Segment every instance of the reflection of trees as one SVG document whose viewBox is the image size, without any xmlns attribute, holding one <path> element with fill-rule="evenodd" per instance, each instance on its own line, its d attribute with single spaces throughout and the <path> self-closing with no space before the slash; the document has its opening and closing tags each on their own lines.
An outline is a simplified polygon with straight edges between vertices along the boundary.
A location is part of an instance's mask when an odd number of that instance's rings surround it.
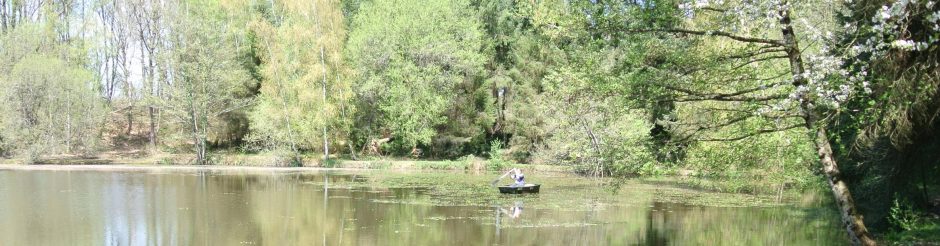
<svg viewBox="0 0 940 246">
<path fill-rule="evenodd" d="M 74 245 L 90 245 L 101 244 L 100 236 L 104 234 L 100 213 L 88 213 L 81 207 L 73 207 L 72 203 L 92 207 L 99 207 L 101 201 L 89 198 L 82 191 L 93 184 L 101 182 L 80 172 L 63 171 L 59 172 L 48 172 L 0 170 L 0 245 L 63 245 L 67 243 Z"/>
<path fill-rule="evenodd" d="M 433 199 L 424 188 L 345 188 L 331 184 L 347 184 L 358 178 L 347 175 L 326 175 L 282 172 L 268 173 L 225 171 L 157 173 L 91 172 L 0 172 L 0 233 L 3 243 L 14 245 L 108 244 L 215 245 L 289 245 L 302 244 L 355 245 L 500 244 L 505 245 L 614 245 L 723 244 L 748 245 L 785 244 L 800 245 L 836 242 L 844 236 L 836 226 L 828 223 L 831 219 L 804 210 L 785 208 L 730 208 L 696 207 L 667 203 L 655 203 L 648 190 L 628 191 L 621 196 L 630 197 L 630 203 L 620 207 L 588 201 L 592 205 L 552 208 L 534 198 L 526 199 L 524 214 L 510 221 L 503 216 L 498 234 L 494 228 L 497 222 L 492 207 L 419 205 L 400 203 Z M 809 221 L 823 221 L 823 227 L 816 227 Z M 511 208 L 513 200 L 504 203 Z"/>
<path fill-rule="evenodd" d="M 729 208 L 703 207 L 654 202 L 647 214 L 646 228 L 638 233 L 641 237 L 636 241 L 644 245 L 669 245 L 673 244 L 712 245 L 814 245 L 845 241 L 836 224 L 834 214 L 827 214 L 828 218 L 813 218 L 819 214 L 807 213 L 791 208 Z M 818 228 L 809 221 L 829 221 Z"/>
</svg>

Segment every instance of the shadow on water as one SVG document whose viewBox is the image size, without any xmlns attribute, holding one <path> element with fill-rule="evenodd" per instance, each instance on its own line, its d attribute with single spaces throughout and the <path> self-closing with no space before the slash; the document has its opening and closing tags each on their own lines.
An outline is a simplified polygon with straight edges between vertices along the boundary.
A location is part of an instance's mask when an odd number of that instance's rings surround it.
<svg viewBox="0 0 940 246">
<path fill-rule="evenodd" d="M 0 237 L 5 245 L 291 245 L 298 244 L 355 245 L 420 245 L 437 244 L 454 245 L 676 245 L 695 244 L 718 245 L 842 245 L 844 237 L 829 212 L 822 208 L 768 207 L 710 207 L 658 201 L 646 190 L 638 188 L 612 195 L 601 187 L 576 183 L 569 177 L 539 179 L 548 187 L 539 195 L 507 196 L 493 194 L 484 186 L 472 184 L 487 177 L 464 174 L 412 174 L 396 177 L 396 181 L 423 180 L 437 182 L 442 175 L 456 175 L 455 180 L 471 180 L 465 183 L 445 181 L 458 188 L 481 189 L 483 193 L 459 193 L 443 192 L 433 185 L 386 186 L 374 181 L 377 173 L 213 170 L 142 172 L 106 171 L 54 171 L 0 170 Z M 469 199 L 475 203 L 449 203 L 455 199 Z"/>
</svg>

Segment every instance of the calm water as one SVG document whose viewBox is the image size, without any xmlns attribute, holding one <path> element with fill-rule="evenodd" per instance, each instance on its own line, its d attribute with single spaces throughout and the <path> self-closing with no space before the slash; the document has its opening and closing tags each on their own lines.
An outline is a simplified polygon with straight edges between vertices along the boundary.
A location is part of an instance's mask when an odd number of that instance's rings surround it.
<svg viewBox="0 0 940 246">
<path fill-rule="evenodd" d="M 6 170 L 0 169 L 0 245 L 369 245 L 702 245 L 844 245 L 844 236 L 830 216 L 818 215 L 819 210 L 787 206 L 765 207 L 709 207 L 657 201 L 654 196 L 628 192 L 611 195 L 602 188 L 564 186 L 561 178 L 543 177 L 543 194 L 524 197 L 498 196 L 482 205 L 446 205 L 435 201 L 462 198 L 433 191 L 434 186 L 391 189 L 373 186 L 368 181 L 378 173 L 345 171 L 192 170 Z M 619 197 L 607 204 L 579 196 L 551 205 L 552 194 L 581 194 L 592 191 L 575 189 L 595 189 L 599 195 Z M 492 177 L 469 174 L 448 174 L 463 179 L 488 179 Z M 565 204 L 596 204 L 587 206 Z M 355 186 L 337 185 L 359 183 Z"/>
</svg>

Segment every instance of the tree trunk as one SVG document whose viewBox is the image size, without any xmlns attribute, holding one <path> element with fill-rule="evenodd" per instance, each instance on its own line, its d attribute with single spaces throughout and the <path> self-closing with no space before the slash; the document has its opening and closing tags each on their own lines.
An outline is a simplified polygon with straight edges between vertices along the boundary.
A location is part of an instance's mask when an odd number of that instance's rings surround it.
<svg viewBox="0 0 940 246">
<path fill-rule="evenodd" d="M 152 106 L 148 106 L 149 121 L 149 141 L 150 147 L 154 150 L 156 150 L 157 141 L 156 136 L 156 129 L 155 108 L 151 105 Z"/>
<path fill-rule="evenodd" d="M 68 90 L 66 90 L 66 153 L 71 154 L 72 151 L 71 147 L 72 143 L 71 141 L 72 137 L 72 127 L 71 108 L 72 104 L 71 99 L 71 92 Z"/>
<path fill-rule="evenodd" d="M 838 166 L 834 158 L 829 140 L 824 126 L 818 124 L 818 118 L 813 105 L 813 99 L 804 91 L 797 95 L 800 100 L 800 108 L 807 128 L 811 131 L 815 131 L 814 141 L 823 171 L 827 179 L 840 212 L 843 224 L 853 245 L 877 245 L 871 237 L 864 224 L 862 217 L 857 211 L 848 186 L 842 179 Z M 808 85 L 803 75 L 805 71 L 798 42 L 792 27 L 789 8 L 784 7 L 780 13 L 781 17 L 780 23 L 783 28 L 781 31 L 793 78 L 793 86 L 797 88 Z M 785 0 L 780 5 L 788 5 Z"/>
<path fill-rule="evenodd" d="M 590 139 L 592 148 L 595 152 L 595 156 L 596 157 L 592 158 L 595 165 L 592 175 L 599 177 L 605 176 L 606 171 L 603 165 L 597 158 L 601 154 L 598 137 L 594 133 L 592 129 L 588 126 L 584 119 L 580 119 L 579 121 L 581 125 Z"/>
<path fill-rule="evenodd" d="M 345 141 L 347 142 L 347 146 L 349 149 L 351 157 L 353 160 L 357 160 L 358 158 L 356 153 L 354 149 L 354 146 L 352 145 L 352 141 Z"/>
<path fill-rule="evenodd" d="M 5 33 L 6 33 L 7 27 L 7 18 L 8 20 L 7 11 L 7 0 L 0 0 L 0 34 Z"/>
<path fill-rule="evenodd" d="M 820 126 L 816 126 L 815 144 L 823 170 L 832 191 L 841 216 L 843 225 L 847 230 L 852 241 L 853 245 L 876 245 L 876 242 L 872 239 L 863 222 L 863 217 L 857 210 L 850 192 L 846 183 L 842 178 L 836 162 L 834 158 L 825 128 Z M 810 121 L 806 125 L 811 126 Z"/>
<path fill-rule="evenodd" d="M 321 117 L 326 118 L 327 92 L 327 84 L 326 65 L 324 55 L 324 49 L 321 44 L 320 51 L 320 59 L 323 76 L 322 77 L 322 88 L 323 104 L 321 105 L 322 109 L 322 113 Z M 324 124 L 322 129 L 323 137 L 323 143 L 324 155 L 323 160 L 325 161 L 329 159 L 329 153 L 327 129 L 328 123 L 324 118 Z"/>
<path fill-rule="evenodd" d="M 322 129 L 323 133 L 323 145 L 324 155 L 323 160 L 325 161 L 329 159 L 329 153 L 327 131 L 328 121 L 325 120 L 327 114 L 326 110 L 327 102 L 327 74 L 326 65 L 324 54 L 324 45 L 321 40 L 319 44 L 320 48 L 319 56 L 320 60 L 320 64 L 322 69 L 322 92 L 323 102 L 321 106 L 321 117 L 324 118 L 324 124 Z M 314 17 L 316 28 L 316 32 L 317 36 L 322 37 L 322 33 L 320 24 L 320 16 L 317 10 L 317 6 L 314 0 L 312 5 L 314 14 L 318 16 Z"/>
<path fill-rule="evenodd" d="M 191 123 L 191 132 L 194 143 L 194 150 L 196 154 L 196 164 L 200 165 L 205 164 L 205 137 L 200 135 L 200 127 L 199 127 L 197 115 L 193 90 L 195 90 L 192 85 L 192 82 L 188 82 L 190 87 L 190 91 L 188 94 L 189 109 L 188 112 Z"/>
</svg>

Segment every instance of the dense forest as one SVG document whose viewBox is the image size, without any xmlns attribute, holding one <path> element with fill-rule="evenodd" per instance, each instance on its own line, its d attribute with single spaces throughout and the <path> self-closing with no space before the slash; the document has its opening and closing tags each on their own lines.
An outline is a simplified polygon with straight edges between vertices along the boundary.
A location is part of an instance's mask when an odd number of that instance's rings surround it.
<svg viewBox="0 0 940 246">
<path fill-rule="evenodd" d="M 0 0 L 0 155 L 30 162 L 53 155 L 90 155 L 111 151 L 194 154 L 192 164 L 210 164 L 217 152 L 272 153 L 294 159 L 302 153 L 328 158 L 363 158 L 382 155 L 409 158 L 445 159 L 494 155 L 511 162 L 573 166 L 581 174 L 603 176 L 655 175 L 691 169 L 695 175 L 734 180 L 760 180 L 787 188 L 828 185 L 853 243 L 873 244 L 870 231 L 917 230 L 924 214 L 939 207 L 940 140 L 935 132 L 940 124 L 940 63 L 940 3 L 921 0 L 624 1 L 450 0 L 356 0 L 266 1 L 244 0 Z"/>
</svg>

